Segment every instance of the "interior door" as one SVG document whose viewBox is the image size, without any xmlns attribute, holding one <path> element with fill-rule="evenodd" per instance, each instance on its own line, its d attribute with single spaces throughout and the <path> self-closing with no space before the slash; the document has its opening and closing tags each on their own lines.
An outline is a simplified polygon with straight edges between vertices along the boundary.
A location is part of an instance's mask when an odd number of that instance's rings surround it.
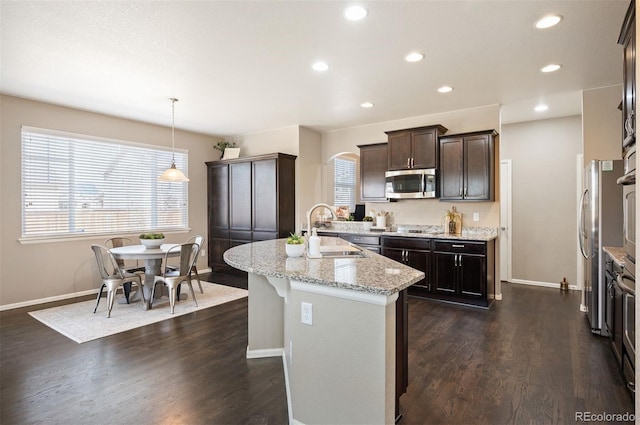
<svg viewBox="0 0 640 425">
<path fill-rule="evenodd" d="M 500 165 L 500 231 L 500 279 L 510 282 L 512 278 L 511 268 L 512 254 L 511 218 L 512 204 L 511 194 L 512 172 L 512 164 L 511 160 L 501 160 Z"/>
</svg>

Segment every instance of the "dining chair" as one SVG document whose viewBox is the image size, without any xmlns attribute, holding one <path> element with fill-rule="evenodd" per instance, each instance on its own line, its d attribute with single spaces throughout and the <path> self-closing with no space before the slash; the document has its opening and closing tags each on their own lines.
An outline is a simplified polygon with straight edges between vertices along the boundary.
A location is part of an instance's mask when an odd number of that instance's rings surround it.
<svg viewBox="0 0 640 425">
<path fill-rule="evenodd" d="M 114 303 L 115 295 L 118 287 L 122 285 L 124 293 L 124 285 L 134 283 L 138 285 L 138 291 L 141 297 L 143 306 L 146 310 L 146 302 L 144 297 L 144 293 L 142 289 L 142 280 L 140 275 L 132 273 L 125 272 L 118 267 L 116 259 L 107 247 L 94 244 L 90 246 L 94 252 L 99 272 L 101 276 L 102 282 L 97 298 L 94 313 L 96 313 L 99 304 L 103 289 L 107 289 L 108 317 L 110 317 L 111 311 Z"/>
<path fill-rule="evenodd" d="M 145 267 L 139 264 L 137 260 L 135 260 L 135 264 L 129 263 L 122 259 L 116 259 L 117 264 L 119 269 L 126 273 L 145 273 Z M 118 247 L 127 246 L 134 244 L 131 239 L 124 237 L 113 237 L 108 239 L 104 241 L 104 246 L 110 249 Z M 124 293 L 128 304 L 129 300 L 131 286 L 129 282 L 124 288 Z"/>
<path fill-rule="evenodd" d="M 204 243 L 204 236 L 200 235 L 196 235 L 189 238 L 185 243 L 196 243 L 198 246 L 196 254 L 196 260 L 193 265 L 190 271 L 191 276 L 195 275 L 200 291 L 203 295 L 204 292 L 201 283 L 200 277 L 197 270 L 197 258 L 202 247 Z M 176 267 L 167 264 L 166 268 L 171 269 L 169 270 L 175 271 Z M 178 291 L 178 297 L 179 295 L 179 289 Z"/>
<path fill-rule="evenodd" d="M 186 243 L 196 243 L 198 246 L 196 254 L 196 260 L 193 265 L 190 271 L 190 274 L 195 274 L 196 279 L 201 293 L 204 293 L 203 289 L 197 269 L 196 265 L 198 256 L 202 247 L 203 247 L 205 237 L 201 235 L 197 235 L 188 239 Z"/>
<path fill-rule="evenodd" d="M 156 285 L 160 283 L 166 285 L 169 291 L 169 298 L 171 309 L 171 314 L 175 313 L 174 312 L 177 295 L 177 289 L 181 284 L 186 282 L 188 285 L 196 307 L 197 307 L 197 302 L 191 281 L 191 271 L 197 259 L 198 245 L 195 243 L 184 243 L 172 247 L 165 253 L 164 264 L 168 264 L 169 259 L 175 251 L 180 251 L 180 262 L 178 267 L 174 268 L 169 268 L 165 267 L 162 275 L 155 276 L 150 301 L 150 306 L 152 306 L 154 299 Z"/>
</svg>

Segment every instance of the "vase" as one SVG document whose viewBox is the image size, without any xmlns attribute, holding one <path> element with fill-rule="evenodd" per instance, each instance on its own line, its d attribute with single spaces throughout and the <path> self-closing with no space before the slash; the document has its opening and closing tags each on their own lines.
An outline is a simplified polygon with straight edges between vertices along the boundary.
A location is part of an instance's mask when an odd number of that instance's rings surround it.
<svg viewBox="0 0 640 425">
<path fill-rule="evenodd" d="M 363 231 L 368 232 L 366 231 L 370 231 L 373 224 L 374 223 L 370 221 L 366 221 L 364 222 L 363 223 Z"/>
<path fill-rule="evenodd" d="M 141 244 L 145 246 L 145 249 L 158 249 L 164 243 L 164 239 L 140 239 Z"/>
<path fill-rule="evenodd" d="M 292 257 L 301 257 L 305 252 L 305 244 L 285 244 L 286 248 L 286 252 L 287 256 Z"/>
</svg>

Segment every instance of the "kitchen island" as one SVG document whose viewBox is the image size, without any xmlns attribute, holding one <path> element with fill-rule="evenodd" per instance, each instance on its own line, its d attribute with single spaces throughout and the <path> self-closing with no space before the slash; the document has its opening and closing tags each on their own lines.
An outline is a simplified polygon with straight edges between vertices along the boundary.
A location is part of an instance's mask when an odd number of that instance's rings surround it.
<svg viewBox="0 0 640 425">
<path fill-rule="evenodd" d="M 235 268 L 248 272 L 249 304 L 247 358 L 283 356 L 290 423 L 313 424 L 325 423 L 340 424 L 393 424 L 396 416 L 396 350 L 403 348 L 396 341 L 396 302 L 401 292 L 424 277 L 424 273 L 364 249 L 361 258 L 335 258 L 309 259 L 305 257 L 289 258 L 285 252 L 285 238 L 235 246 L 224 253 L 225 262 Z M 323 238 L 323 245 L 349 244 L 340 238 Z"/>
</svg>

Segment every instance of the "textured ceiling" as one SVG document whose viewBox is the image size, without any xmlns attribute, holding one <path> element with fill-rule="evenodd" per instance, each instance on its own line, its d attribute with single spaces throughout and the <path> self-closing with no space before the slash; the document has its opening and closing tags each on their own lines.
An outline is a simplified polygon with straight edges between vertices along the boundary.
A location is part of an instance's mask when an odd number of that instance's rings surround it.
<svg viewBox="0 0 640 425">
<path fill-rule="evenodd" d="M 361 22 L 346 21 L 341 14 L 349 2 L 333 1 L 101 1 L 1 2 L 1 62 L 0 89 L 2 93 L 163 125 L 171 125 L 170 97 L 176 97 L 176 127 L 216 135 L 238 135 L 295 125 L 306 126 L 323 131 L 409 117 L 494 104 L 503 104 L 503 123 L 580 113 L 580 90 L 622 83 L 622 49 L 616 42 L 629 1 L 377 1 L 363 2 L 370 15 Z M 558 26 L 545 30 L 534 29 L 534 21 L 551 12 L 565 17 Z M 415 50 L 425 53 L 425 60 L 413 64 L 403 61 L 404 55 Z M 332 66 L 325 74 L 312 71 L 310 65 L 321 58 Z M 549 63 L 563 64 L 561 71 L 543 75 L 538 69 Z M 534 116 L 530 110 L 540 101 L 547 101 L 550 110 Z M 435 89 L 446 84 L 456 88 L 451 94 L 439 94 Z M 358 105 L 367 100 L 376 106 L 365 110 Z"/>
</svg>

